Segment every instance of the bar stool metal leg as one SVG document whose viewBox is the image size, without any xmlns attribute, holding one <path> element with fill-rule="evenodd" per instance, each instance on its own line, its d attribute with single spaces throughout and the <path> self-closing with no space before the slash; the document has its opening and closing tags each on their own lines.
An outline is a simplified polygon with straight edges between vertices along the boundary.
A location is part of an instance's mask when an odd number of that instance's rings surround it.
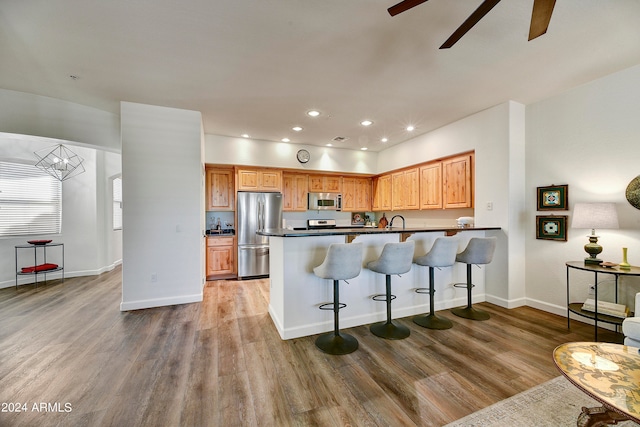
<svg viewBox="0 0 640 427">
<path fill-rule="evenodd" d="M 347 305 L 345 304 L 339 304 L 339 280 L 333 280 L 334 303 L 323 304 L 318 308 L 323 309 L 332 309 L 334 313 L 334 331 L 320 336 L 316 339 L 315 344 L 319 349 L 326 353 L 334 355 L 341 355 L 348 354 L 356 350 L 359 345 L 355 337 L 339 331 L 339 310 Z"/>
<path fill-rule="evenodd" d="M 467 290 L 467 306 L 458 308 L 451 309 L 452 313 L 460 317 L 469 319 L 474 320 L 487 320 L 491 317 L 487 312 L 476 309 L 472 307 L 472 289 L 474 285 L 472 283 L 472 274 L 471 272 L 472 264 L 467 264 L 467 282 L 466 286 Z"/>
<path fill-rule="evenodd" d="M 435 286 L 434 281 L 434 267 L 429 267 L 429 281 L 430 285 L 429 289 L 430 301 L 430 313 L 426 315 L 416 316 L 413 318 L 413 322 L 421 326 L 431 329 L 442 330 L 453 328 L 453 323 L 448 319 L 440 317 L 435 314 L 434 303 Z M 418 288 L 415 292 L 421 293 Z"/>
<path fill-rule="evenodd" d="M 373 297 L 374 300 L 379 301 L 386 301 L 387 320 L 382 322 L 377 323 L 370 326 L 370 330 L 373 334 L 382 338 L 391 339 L 402 339 L 406 338 L 410 335 L 410 331 L 407 327 L 392 322 L 391 315 L 391 301 L 396 298 L 391 293 L 391 279 L 390 275 L 386 275 L 386 294 L 384 295 L 377 295 Z M 384 300 L 376 297 L 385 296 Z"/>
</svg>

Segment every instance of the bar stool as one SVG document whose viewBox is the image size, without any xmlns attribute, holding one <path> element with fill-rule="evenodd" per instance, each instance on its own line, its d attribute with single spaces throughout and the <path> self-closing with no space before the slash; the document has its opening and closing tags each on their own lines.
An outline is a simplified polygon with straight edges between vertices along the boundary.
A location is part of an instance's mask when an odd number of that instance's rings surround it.
<svg viewBox="0 0 640 427">
<path fill-rule="evenodd" d="M 475 320 L 486 320 L 490 318 L 489 314 L 483 311 L 477 310 L 472 307 L 472 297 L 471 297 L 473 285 L 471 269 L 473 264 L 479 265 L 491 263 L 496 245 L 497 237 L 486 237 L 482 238 L 474 237 L 469 240 L 466 248 L 456 256 L 456 262 L 467 263 L 467 283 L 454 284 L 455 287 L 466 287 L 467 291 L 467 306 L 453 309 L 450 311 L 454 314 L 460 317 Z"/>
<path fill-rule="evenodd" d="M 367 263 L 367 268 L 377 273 L 385 274 L 386 278 L 386 294 L 373 295 L 372 299 L 376 301 L 386 301 L 387 316 L 387 320 L 371 325 L 370 329 L 373 334 L 386 339 L 403 339 L 409 336 L 410 332 L 408 328 L 402 325 L 394 324 L 391 319 L 391 301 L 397 297 L 391 294 L 391 275 L 399 275 L 407 272 L 411 269 L 415 245 L 415 241 L 407 241 L 400 243 L 386 243 L 383 248 L 381 255 L 378 259 Z"/>
<path fill-rule="evenodd" d="M 362 266 L 362 254 L 363 252 L 362 243 L 351 243 L 347 244 L 331 243 L 324 260 L 321 264 L 313 269 L 314 274 L 318 277 L 333 280 L 333 289 L 334 303 L 322 304 L 318 307 L 323 310 L 333 310 L 334 314 L 334 331 L 320 336 L 315 341 L 316 346 L 325 353 L 336 355 L 342 355 L 350 353 L 356 350 L 359 344 L 355 337 L 345 333 L 340 333 L 339 328 L 339 310 L 347 305 L 339 302 L 339 280 L 344 280 L 357 277 L 360 273 Z"/>
<path fill-rule="evenodd" d="M 439 317 L 435 314 L 434 305 L 434 295 L 435 291 L 434 276 L 434 268 L 446 267 L 450 267 L 455 264 L 458 245 L 458 237 L 437 237 L 433 245 L 428 253 L 415 259 L 415 264 L 429 267 L 429 288 L 418 288 L 414 291 L 421 294 L 428 293 L 430 296 L 430 311 L 428 315 L 414 316 L 413 322 L 425 328 L 442 330 L 451 328 L 454 324 L 448 319 Z"/>
</svg>

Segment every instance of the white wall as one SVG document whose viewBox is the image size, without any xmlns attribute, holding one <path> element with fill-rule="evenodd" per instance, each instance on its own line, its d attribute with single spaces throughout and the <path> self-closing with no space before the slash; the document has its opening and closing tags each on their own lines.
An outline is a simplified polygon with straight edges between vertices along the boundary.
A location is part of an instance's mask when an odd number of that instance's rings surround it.
<svg viewBox="0 0 640 427">
<path fill-rule="evenodd" d="M 349 150 L 333 147 L 322 147 L 249 139 L 228 137 L 208 134 L 205 137 L 205 162 L 209 164 L 223 164 L 253 166 L 273 167 L 291 169 L 298 169 L 310 171 L 324 171 L 375 174 L 376 170 L 377 153 L 364 151 Z M 297 151 L 303 148 L 311 153 L 311 160 L 304 165 L 299 163 L 296 158 Z"/>
<path fill-rule="evenodd" d="M 620 230 L 597 230 L 603 250 L 600 258 L 613 262 L 621 262 L 621 247 L 629 247 L 628 261 L 633 265 L 640 265 L 640 210 L 634 208 L 626 201 L 625 192 L 627 184 L 640 173 L 640 65 L 597 80 L 555 97 L 527 106 L 526 111 L 527 133 L 526 162 L 527 226 L 526 241 L 527 265 L 526 272 L 528 305 L 565 315 L 566 293 L 565 283 L 566 279 L 565 261 L 582 260 L 586 255 L 583 248 L 590 231 L 570 228 L 572 210 L 556 213 L 569 216 L 568 242 L 535 240 L 535 214 L 545 215 L 548 211 L 536 212 L 536 187 L 557 184 L 569 184 L 569 209 L 577 202 L 615 202 L 618 207 Z M 627 278 L 621 288 L 627 294 L 633 295 L 640 287 L 639 281 Z M 588 297 L 584 286 L 572 296 L 572 302 L 583 301 Z M 592 274 L 584 279 L 593 282 Z"/>
<path fill-rule="evenodd" d="M 204 192 L 203 175 L 201 116 L 199 112 L 123 102 L 121 106 L 123 195 L 123 286 L 121 310 L 128 310 L 183 303 L 201 301 L 204 281 L 203 246 L 204 213 L 202 200 Z"/>
<path fill-rule="evenodd" d="M 0 89 L 0 132 L 30 135 L 73 141 L 115 152 L 119 152 L 120 148 L 119 120 L 118 115 L 89 107 L 53 98 L 8 90 Z"/>
</svg>

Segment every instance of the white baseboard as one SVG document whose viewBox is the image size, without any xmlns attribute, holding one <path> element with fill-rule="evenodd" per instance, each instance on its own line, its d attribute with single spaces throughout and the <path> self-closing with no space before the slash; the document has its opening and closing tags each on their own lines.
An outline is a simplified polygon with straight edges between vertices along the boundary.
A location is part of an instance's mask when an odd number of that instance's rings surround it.
<svg viewBox="0 0 640 427">
<path fill-rule="evenodd" d="M 199 302 L 202 302 L 203 298 L 203 292 L 198 294 L 174 296 L 174 297 L 157 298 L 145 300 L 141 300 L 126 302 L 122 302 L 120 306 L 120 311 L 127 311 L 150 308 L 175 305 Z"/>
<path fill-rule="evenodd" d="M 122 264 L 122 260 L 117 260 L 117 261 L 107 266 L 94 270 L 88 270 L 72 271 L 64 270 L 64 278 L 82 277 L 99 275 L 106 272 L 111 271 L 119 265 Z M 29 275 L 25 276 L 18 276 L 18 286 L 31 284 L 35 284 L 35 275 Z M 57 271 L 46 275 L 47 280 L 61 279 L 63 276 L 63 271 Z M 0 289 L 12 287 L 16 285 L 15 279 L 13 279 L 0 282 Z M 38 283 L 44 282 L 44 276 L 41 274 L 38 275 Z"/>
</svg>

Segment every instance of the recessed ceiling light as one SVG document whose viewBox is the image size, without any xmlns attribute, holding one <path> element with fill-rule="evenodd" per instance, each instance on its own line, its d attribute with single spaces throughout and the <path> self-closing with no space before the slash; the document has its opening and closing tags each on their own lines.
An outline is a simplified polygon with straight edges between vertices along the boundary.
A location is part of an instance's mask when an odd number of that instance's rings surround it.
<svg viewBox="0 0 640 427">
<path fill-rule="evenodd" d="M 388 138 L 384 137 L 379 140 L 384 143 L 388 142 Z"/>
<path fill-rule="evenodd" d="M 412 125 L 410 125 L 406 127 L 406 130 L 410 132 L 414 130 L 416 128 Z"/>
<path fill-rule="evenodd" d="M 296 126 L 291 129 L 297 132 L 299 132 L 303 130 L 303 128 L 299 126 Z"/>
<path fill-rule="evenodd" d="M 308 115 L 311 117 L 316 117 L 320 115 L 320 112 L 316 110 L 311 110 L 307 112 L 307 116 Z"/>
<path fill-rule="evenodd" d="M 285 137 L 286 138 L 282 138 L 281 141 L 284 142 L 290 142 L 290 139 Z"/>
<path fill-rule="evenodd" d="M 369 148 L 365 147 L 362 147 L 361 150 L 363 151 L 365 151 Z"/>
<path fill-rule="evenodd" d="M 241 137 L 245 138 L 249 138 L 250 136 L 251 135 L 244 133 L 246 134 L 242 134 Z"/>
<path fill-rule="evenodd" d="M 330 143 L 329 143 L 325 145 L 328 147 L 332 147 L 334 145 Z"/>
<path fill-rule="evenodd" d="M 363 126 L 369 126 L 373 124 L 374 123 L 370 120 L 364 120 L 359 123 Z"/>
</svg>

